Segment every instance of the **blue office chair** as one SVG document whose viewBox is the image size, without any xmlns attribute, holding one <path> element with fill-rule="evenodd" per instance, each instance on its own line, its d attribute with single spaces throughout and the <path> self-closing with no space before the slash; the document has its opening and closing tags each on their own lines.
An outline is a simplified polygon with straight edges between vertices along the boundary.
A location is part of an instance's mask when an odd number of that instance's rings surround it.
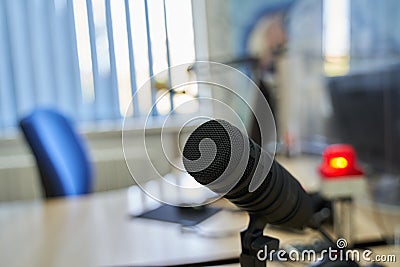
<svg viewBox="0 0 400 267">
<path fill-rule="evenodd" d="M 29 115 L 24 118 L 20 121 L 20 126 L 29 145 L 35 157 L 40 174 L 42 183 L 46 197 L 70 196 L 91 193 L 93 178 L 93 170 L 87 153 L 80 138 L 67 118 L 55 110 L 49 109 L 36 109 Z"/>
</svg>

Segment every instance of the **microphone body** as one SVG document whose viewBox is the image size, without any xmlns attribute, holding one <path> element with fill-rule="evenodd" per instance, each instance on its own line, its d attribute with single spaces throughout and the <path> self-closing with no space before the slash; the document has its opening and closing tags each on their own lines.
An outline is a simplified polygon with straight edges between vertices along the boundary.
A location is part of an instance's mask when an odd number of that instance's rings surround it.
<svg viewBox="0 0 400 267">
<path fill-rule="evenodd" d="M 252 140 L 246 136 L 236 127 L 223 120 L 211 120 L 199 126 L 188 138 L 183 151 L 183 164 L 190 175 L 194 177 L 197 182 L 206 186 L 215 192 L 221 194 L 241 209 L 255 215 L 264 217 L 267 223 L 295 228 L 302 228 L 309 225 L 314 212 L 311 197 L 306 193 L 297 180 L 265 151 Z M 259 173 L 256 169 L 258 165 L 262 167 L 272 165 L 265 177 L 256 177 Z M 254 190 L 250 190 L 254 178 L 262 179 L 258 187 Z M 245 164 L 241 164 L 238 155 L 245 155 Z"/>
</svg>

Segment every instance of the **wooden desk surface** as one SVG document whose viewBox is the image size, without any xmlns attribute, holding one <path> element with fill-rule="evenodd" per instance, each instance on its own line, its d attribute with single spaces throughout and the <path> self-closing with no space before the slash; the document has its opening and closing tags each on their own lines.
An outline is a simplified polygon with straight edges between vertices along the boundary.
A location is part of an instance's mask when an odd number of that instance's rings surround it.
<svg viewBox="0 0 400 267">
<path fill-rule="evenodd" d="M 2 204 L 0 208 L 0 266 L 90 266 L 155 264 L 173 262 L 171 263 L 207 259 L 219 259 L 222 255 L 227 257 L 238 255 L 239 251 L 239 235 L 233 235 L 223 238 L 212 238 L 202 237 L 195 233 L 182 233 L 180 225 L 137 218 L 128 218 L 128 190 L 110 191 L 77 198 L 52 200 L 45 202 Z"/>
<path fill-rule="evenodd" d="M 224 219 L 214 218 L 217 231 L 231 227 L 234 233 L 223 237 L 209 237 L 192 232 L 183 232 L 179 225 L 137 218 L 132 219 L 128 216 L 128 212 L 136 203 L 137 199 L 133 198 L 131 190 L 125 189 L 74 198 L 43 201 L 7 203 L 0 204 L 0 266 L 82 266 L 143 265 L 177 263 L 219 259 L 223 257 L 232 257 L 240 255 L 239 229 L 244 228 L 247 224 L 248 217 L 241 213 L 233 213 Z M 281 238 L 281 244 L 296 241 L 310 241 L 318 235 L 310 231 L 303 233 L 289 233 L 275 230 L 267 229 L 268 234 Z M 371 229 L 366 219 L 361 216 L 365 213 L 360 213 L 361 229 Z M 384 247 L 383 251 L 397 253 L 399 262 L 400 256 L 394 247 Z M 278 263 L 272 263 L 267 266 L 282 266 Z M 399 266 L 397 262 L 385 266 Z"/>
</svg>

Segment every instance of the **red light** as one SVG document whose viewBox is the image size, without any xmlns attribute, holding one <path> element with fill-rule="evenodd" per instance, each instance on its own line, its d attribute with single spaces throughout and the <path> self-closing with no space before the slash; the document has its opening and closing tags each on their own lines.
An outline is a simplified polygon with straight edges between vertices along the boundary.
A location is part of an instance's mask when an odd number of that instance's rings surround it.
<svg viewBox="0 0 400 267">
<path fill-rule="evenodd" d="M 322 162 L 319 168 L 319 171 L 322 177 L 328 178 L 346 176 L 362 175 L 363 173 L 357 165 L 356 158 L 356 154 L 354 149 L 351 145 L 341 144 L 337 144 L 328 146 L 324 151 L 322 155 Z"/>
</svg>

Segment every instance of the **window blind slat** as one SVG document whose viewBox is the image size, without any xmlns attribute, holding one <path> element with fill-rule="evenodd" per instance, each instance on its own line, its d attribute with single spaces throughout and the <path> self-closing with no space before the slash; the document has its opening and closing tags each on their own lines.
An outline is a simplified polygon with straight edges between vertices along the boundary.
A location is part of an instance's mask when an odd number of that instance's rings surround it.
<svg viewBox="0 0 400 267">
<path fill-rule="evenodd" d="M 48 56 L 48 52 L 51 51 L 51 41 L 50 37 L 47 33 L 49 32 L 49 16 L 46 2 L 38 0 L 32 0 L 27 2 L 27 10 L 28 8 L 27 17 L 29 22 L 28 25 L 30 36 L 30 44 L 34 66 L 32 69 L 35 85 L 36 105 L 45 105 L 47 106 L 55 103 L 55 95 L 53 91 L 55 87 L 54 72 L 52 67 L 51 56 Z"/>
<path fill-rule="evenodd" d="M 14 88 L 13 80 L 12 79 L 13 75 L 12 68 L 8 67 L 12 65 L 9 50 L 10 52 L 10 47 L 8 29 L 7 25 L 5 5 L 5 1 L 0 1 L 0 56 L 1 60 L 0 65 L 0 125 L 1 129 L 11 128 L 16 126 L 17 119 L 15 97 L 13 88 Z"/>
<path fill-rule="evenodd" d="M 148 1 L 144 0 L 145 13 L 146 31 L 147 38 L 148 52 L 149 70 L 149 74 L 151 78 L 154 74 L 153 69 L 153 58 L 151 41 L 150 32 L 149 16 L 148 7 Z M 151 80 L 151 102 L 155 104 L 156 98 L 156 94 L 154 86 L 154 82 L 152 78 Z M 153 116 L 157 116 L 158 112 L 156 108 L 154 107 L 151 114 Z"/>
<path fill-rule="evenodd" d="M 71 63 L 70 80 L 72 85 L 71 90 L 74 96 L 76 109 L 76 113 L 72 115 L 74 119 L 79 120 L 85 121 L 91 119 L 91 107 L 83 104 L 81 81 L 79 66 L 78 50 L 77 45 L 75 23 L 74 15 L 73 10 L 73 0 L 67 0 L 66 4 L 68 25 L 68 33 L 70 41 L 70 50 L 71 52 L 70 57 Z"/>
<path fill-rule="evenodd" d="M 49 24 L 51 25 L 51 44 L 53 48 L 52 53 L 55 77 L 55 87 L 53 90 L 56 95 L 56 99 L 54 106 L 64 112 L 69 116 L 74 117 L 77 107 L 76 99 L 73 88 L 74 84 L 72 79 L 73 75 L 73 63 L 70 54 L 72 50 L 71 47 L 72 40 L 69 38 L 67 25 L 69 21 L 66 6 L 57 9 L 53 0 L 50 5 L 50 20 Z"/>
<path fill-rule="evenodd" d="M 132 35 L 131 22 L 130 13 L 129 0 L 124 0 L 125 4 L 125 12 L 126 20 L 127 34 L 128 44 L 129 58 L 130 76 L 132 92 L 132 96 L 134 96 L 135 95 L 137 90 L 136 85 L 136 79 L 135 68 L 134 59 L 133 48 Z M 139 112 L 139 108 L 138 97 L 134 97 L 136 98 L 133 98 L 133 115 L 136 117 L 140 115 Z"/>
<path fill-rule="evenodd" d="M 7 1 L 6 3 L 8 32 L 10 43 L 11 65 L 13 72 L 15 96 L 16 100 L 16 108 L 17 116 L 20 117 L 29 112 L 34 105 L 35 96 L 34 89 L 34 85 L 31 64 L 31 52 L 29 46 L 29 37 L 26 8 L 26 1 Z"/>
<path fill-rule="evenodd" d="M 63 10 L 64 10 L 62 18 L 62 29 L 65 43 L 64 50 L 67 71 L 64 72 L 65 78 L 68 82 L 67 84 L 68 88 L 68 105 L 70 105 L 69 114 L 74 118 L 78 120 L 82 120 L 82 117 L 79 116 L 79 111 L 82 110 L 83 103 L 82 98 L 82 93 L 80 85 L 79 72 L 75 69 L 77 65 L 79 70 L 79 63 L 78 58 L 74 56 L 77 51 L 76 46 L 75 38 L 76 38 L 75 28 L 71 29 L 74 25 L 72 22 L 74 21 L 73 8 L 72 4 L 67 1 L 63 0 L 62 2 L 65 4 Z"/>
<path fill-rule="evenodd" d="M 164 24 L 166 39 L 166 53 L 167 57 L 168 73 L 168 87 L 170 99 L 170 104 L 171 110 L 173 113 L 174 107 L 174 100 L 173 102 L 174 94 L 174 90 L 170 90 L 171 88 L 171 73 L 170 69 L 171 65 L 170 54 L 169 40 L 168 35 L 167 14 L 166 9 L 166 0 L 163 0 L 163 4 L 164 20 Z"/>
<path fill-rule="evenodd" d="M 94 102 L 95 111 L 94 111 L 96 119 L 106 116 L 106 114 L 102 114 L 102 105 L 103 105 L 99 99 L 100 98 L 99 93 L 100 88 L 99 81 L 99 73 L 97 57 L 96 40 L 96 34 L 94 22 L 93 9 L 93 5 L 91 0 L 86 0 L 87 19 L 89 32 L 90 51 L 91 55 L 92 73 L 93 78 L 94 94 L 93 98 Z"/>
<path fill-rule="evenodd" d="M 109 47 L 110 74 L 110 86 L 109 104 L 113 110 L 114 118 L 120 118 L 118 99 L 118 95 L 117 94 L 118 90 L 118 86 L 116 68 L 115 49 L 113 35 L 113 31 L 111 11 L 110 0 L 105 0 L 106 6 L 106 20 L 107 32 Z"/>
</svg>

